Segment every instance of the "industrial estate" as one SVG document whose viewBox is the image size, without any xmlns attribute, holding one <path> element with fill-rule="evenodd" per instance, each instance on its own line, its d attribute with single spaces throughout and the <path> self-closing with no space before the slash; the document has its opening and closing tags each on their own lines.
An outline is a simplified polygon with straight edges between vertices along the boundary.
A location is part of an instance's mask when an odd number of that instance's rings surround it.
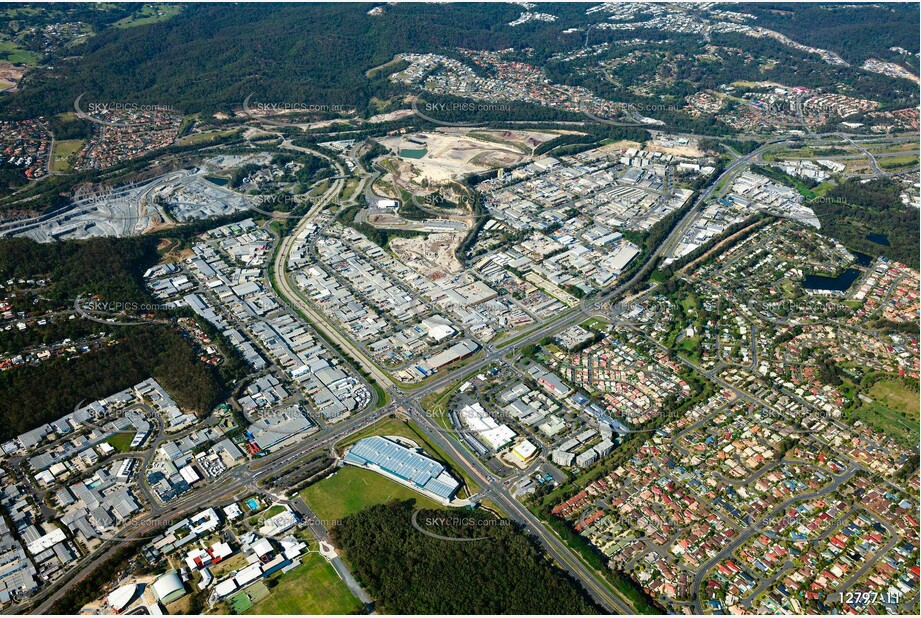
<svg viewBox="0 0 921 618">
<path fill-rule="evenodd" d="M 239 614 L 918 614 L 920 581 L 919 260 L 919 13 L 917 4 L 547 3 L 483 4 L 17 4 L 0 9 L 0 507 L 0 607 L 6 614 Z"/>
</svg>

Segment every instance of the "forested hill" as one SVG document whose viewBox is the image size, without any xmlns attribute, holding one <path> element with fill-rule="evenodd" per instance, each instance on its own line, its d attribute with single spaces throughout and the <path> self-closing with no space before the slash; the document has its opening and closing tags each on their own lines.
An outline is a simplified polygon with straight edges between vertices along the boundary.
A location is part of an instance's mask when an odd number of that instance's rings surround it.
<svg viewBox="0 0 921 618">
<path fill-rule="evenodd" d="M 465 521 L 467 525 L 436 525 L 437 535 L 468 539 L 468 542 L 452 542 L 423 534 L 413 525 L 414 501 L 402 501 L 368 508 L 348 517 L 333 529 L 334 540 L 343 551 L 358 579 L 376 600 L 376 608 L 383 614 L 532 614 L 556 615 L 595 614 L 600 610 L 574 580 L 544 557 L 534 541 L 519 529 L 485 511 L 421 510 L 415 520 L 425 527 L 425 522 Z"/>
<path fill-rule="evenodd" d="M 580 49 L 586 42 L 585 27 L 604 18 L 596 14 L 586 15 L 586 3 L 546 3 L 539 8 L 559 18 L 554 22 L 534 21 L 509 27 L 525 9 L 512 3 L 420 3 L 398 4 L 315 3 L 295 4 L 191 4 L 166 21 L 123 29 L 99 24 L 100 34 L 48 61 L 53 68 L 35 69 L 24 78 L 20 93 L 0 100 L 0 115 L 19 118 L 70 111 L 77 96 L 86 92 L 89 100 L 171 106 L 185 113 L 226 111 L 240 107 L 244 98 L 253 92 L 261 102 L 349 106 L 366 113 L 371 97 L 388 98 L 401 91 L 381 72 L 369 79 L 366 70 L 386 63 L 400 52 L 440 52 L 452 55 L 457 48 L 488 50 L 530 50 L 521 58 L 540 66 L 555 53 Z M 917 51 L 917 5 L 898 8 L 842 7 L 832 10 L 822 5 L 740 5 L 731 5 L 732 9 L 757 15 L 756 25 L 771 27 L 807 45 L 824 46 L 845 56 L 857 66 L 869 56 L 905 60 L 888 47 L 895 45 Z M 590 36 L 594 44 L 636 34 L 625 31 L 593 29 Z M 847 71 L 839 75 L 824 65 L 817 69 L 828 83 L 857 80 Z M 755 39 L 745 38 L 743 48 L 756 45 Z M 376 5 L 383 9 L 380 15 L 367 14 Z M 859 36 L 868 26 L 874 35 Z M 655 36 L 652 31 L 640 31 L 644 37 Z M 672 39 L 675 33 L 659 33 Z"/>
<path fill-rule="evenodd" d="M 70 357 L 62 354 L 37 363 L 29 362 L 0 371 L 0 441 L 66 415 L 78 404 L 105 397 L 154 376 L 184 410 L 205 414 L 226 397 L 246 368 L 230 347 L 220 346 L 229 360 L 217 368 L 200 361 L 196 347 L 175 324 L 119 326 L 63 316 L 39 325 L 40 316 L 71 313 L 76 295 L 95 296 L 106 303 L 148 303 L 154 302 L 143 282 L 143 272 L 158 261 L 157 238 L 148 236 L 119 239 L 107 238 L 40 244 L 24 238 L 0 239 L 0 279 L 5 287 L 3 299 L 13 304 L 16 316 L 1 323 L 0 354 L 8 357 L 26 348 L 76 338 L 75 346 L 84 345 L 79 339 L 90 334 L 104 333 L 104 344 L 86 353 Z M 46 285 L 37 287 L 28 280 L 44 280 Z M 14 325 L 29 323 L 29 328 L 20 331 Z"/>
<path fill-rule="evenodd" d="M 758 18 L 757 25 L 776 30 L 798 41 L 838 53 L 847 61 L 859 66 L 870 57 L 905 63 L 917 71 L 917 56 L 899 54 L 890 47 L 902 47 L 915 55 L 919 50 L 918 25 L 918 3 L 901 3 L 868 4 L 818 3 L 762 3 L 729 8 L 754 15 Z"/>
<path fill-rule="evenodd" d="M 107 29 L 76 50 L 80 55 L 56 63 L 54 71 L 61 78 L 43 79 L 41 70 L 27 78 L 22 92 L 9 102 L 9 114 L 32 115 L 70 110 L 76 97 L 85 91 L 95 100 L 119 100 L 176 107 L 185 112 L 225 110 L 239 106 L 247 95 L 256 92 L 260 101 L 365 106 L 372 84 L 363 74 L 369 68 L 388 62 L 396 53 L 454 48 L 501 49 L 513 46 L 543 46 L 557 37 L 546 35 L 562 29 L 559 24 L 540 23 L 512 29 L 504 25 L 519 16 L 521 8 L 511 4 L 402 4 L 386 7 L 382 16 L 367 15 L 372 4 L 254 4 L 188 5 L 183 12 L 166 22 L 128 29 Z"/>
</svg>

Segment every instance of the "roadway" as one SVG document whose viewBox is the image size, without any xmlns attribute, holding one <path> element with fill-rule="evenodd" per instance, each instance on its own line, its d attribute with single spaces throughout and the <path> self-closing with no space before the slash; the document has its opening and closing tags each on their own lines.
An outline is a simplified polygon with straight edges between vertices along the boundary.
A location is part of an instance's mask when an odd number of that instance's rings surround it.
<svg viewBox="0 0 921 618">
<path fill-rule="evenodd" d="M 395 405 L 403 406 L 431 440 L 446 450 L 465 472 L 482 484 L 484 493 L 508 516 L 536 536 L 554 560 L 580 582 L 598 603 L 610 612 L 635 613 L 627 600 L 614 592 L 597 572 L 591 569 L 548 528 L 513 497 L 510 491 L 461 446 L 445 436 L 445 432 L 431 421 L 418 404 L 425 395 L 440 390 L 458 379 L 457 374 L 474 372 L 560 329 L 583 320 L 607 303 L 619 298 L 654 267 L 661 256 L 670 252 L 702 206 L 724 182 L 728 181 L 768 149 L 787 139 L 779 139 L 765 144 L 747 155 L 734 159 L 720 175 L 709 184 L 659 246 L 655 248 L 641 268 L 628 280 L 580 307 L 543 323 L 523 336 L 499 346 L 486 346 L 485 356 L 455 372 L 437 376 L 416 389 L 404 391 L 299 293 L 290 282 L 287 271 L 288 256 L 298 236 L 343 189 L 345 172 L 339 164 L 322 153 L 295 146 L 288 140 L 282 143 L 283 147 L 313 154 L 335 162 L 341 174 L 297 225 L 292 233 L 281 239 L 272 268 L 277 290 L 284 301 L 307 316 L 312 326 L 347 353 L 394 398 Z M 173 520 L 205 505 L 219 505 L 236 499 L 238 494 L 272 474 L 276 474 L 313 450 L 331 445 L 383 415 L 386 410 L 370 408 L 331 427 L 326 427 L 303 441 L 232 469 L 217 479 L 157 509 L 158 520 L 140 520 L 123 531 L 124 539 L 138 539 L 162 526 L 163 522 Z M 107 558 L 111 543 L 106 543 L 78 562 L 78 566 L 65 576 L 64 584 L 40 593 L 32 600 L 39 603 L 34 612 L 44 613 L 74 585 L 87 577 Z M 356 195 L 370 188 L 370 174 L 356 165 L 362 176 Z"/>
<path fill-rule="evenodd" d="M 314 326 L 351 355 L 394 399 L 394 405 L 403 407 L 431 440 L 446 450 L 468 474 L 477 479 L 491 499 L 511 518 L 535 535 L 555 561 L 581 582 L 596 601 L 608 610 L 629 614 L 634 612 L 628 601 L 611 590 L 607 583 L 578 557 L 550 530 L 514 498 L 507 487 L 494 477 L 463 447 L 446 438 L 442 429 L 434 424 L 417 404 L 426 395 L 439 390 L 457 380 L 456 371 L 436 378 L 405 394 L 385 372 L 369 359 L 323 315 L 314 309 L 291 284 L 286 268 L 287 258 L 299 233 L 309 224 L 327 201 L 322 199 L 302 220 L 291 234 L 282 240 L 273 265 L 274 278 L 282 297 L 310 318 Z M 653 267 L 661 255 L 672 247 L 700 207 L 709 199 L 722 180 L 729 177 L 767 149 L 771 144 L 766 145 L 734 161 L 696 199 L 685 215 L 673 228 L 664 241 L 648 256 L 647 261 L 630 279 L 590 303 L 544 323 L 513 342 L 506 343 L 502 348 L 488 347 L 482 358 L 462 368 L 466 375 L 502 359 L 505 350 L 519 349 L 543 338 L 551 332 L 583 320 L 604 304 L 621 296 Z"/>
</svg>

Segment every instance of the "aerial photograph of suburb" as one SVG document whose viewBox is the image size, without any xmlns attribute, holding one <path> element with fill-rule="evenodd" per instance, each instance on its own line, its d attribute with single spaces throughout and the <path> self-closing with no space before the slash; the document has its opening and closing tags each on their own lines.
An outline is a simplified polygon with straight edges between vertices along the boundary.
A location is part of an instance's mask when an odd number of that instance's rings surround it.
<svg viewBox="0 0 921 618">
<path fill-rule="evenodd" d="M 42 616 L 271 616 L 904 615 L 921 614 L 921 165 L 921 1 L 225 2 L 0 2 L 0 614 Z"/>
</svg>

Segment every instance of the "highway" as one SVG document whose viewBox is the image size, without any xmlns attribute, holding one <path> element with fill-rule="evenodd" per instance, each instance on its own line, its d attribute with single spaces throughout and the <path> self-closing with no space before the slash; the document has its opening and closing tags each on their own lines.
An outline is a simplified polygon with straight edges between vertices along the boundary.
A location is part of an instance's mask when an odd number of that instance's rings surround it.
<svg viewBox="0 0 921 618">
<path fill-rule="evenodd" d="M 494 476 L 452 436 L 436 425 L 420 407 L 423 396 L 441 390 L 465 375 L 512 356 L 518 350 L 600 311 L 606 304 L 622 299 L 625 293 L 653 269 L 661 257 L 668 256 L 689 225 L 693 224 L 701 208 L 720 187 L 729 185 L 734 178 L 765 152 L 788 140 L 776 138 L 746 155 L 737 157 L 701 192 L 662 242 L 647 256 L 646 261 L 630 279 L 572 310 L 539 324 L 521 336 L 501 344 L 485 346 L 483 356 L 455 371 L 435 376 L 416 388 L 404 389 L 370 359 L 322 313 L 316 310 L 291 282 L 287 269 L 288 257 L 300 233 L 342 192 L 347 175 L 341 164 L 324 154 L 283 141 L 283 147 L 313 154 L 334 162 L 340 173 L 324 194 L 303 217 L 292 232 L 280 239 L 271 268 L 271 277 L 282 300 L 311 320 L 311 326 L 351 357 L 394 401 L 388 408 L 372 406 L 335 425 L 323 428 L 305 440 L 234 468 L 215 480 L 204 483 L 182 497 L 163 505 L 153 502 L 150 517 L 137 522 L 121 532 L 121 539 L 138 539 L 172 520 L 209 505 L 221 505 L 239 499 L 241 492 L 254 490 L 259 482 L 278 473 L 312 451 L 330 447 L 343 438 L 399 407 L 482 488 L 480 495 L 487 496 L 506 515 L 535 536 L 554 560 L 582 584 L 588 592 L 606 611 L 627 614 L 636 613 L 628 600 L 613 590 L 598 572 L 588 566 L 551 530 L 514 498 L 508 486 Z M 105 560 L 115 541 L 109 541 L 82 559 L 62 580 L 33 597 L 34 612 L 45 613 L 73 586 L 87 577 Z M 363 171 L 353 150 L 350 154 L 361 177 L 353 196 L 369 191 L 376 172 Z M 701 569 L 694 586 L 698 585 L 708 569 Z"/>
<path fill-rule="evenodd" d="M 484 488 L 484 492 L 512 519 L 536 536 L 554 560 L 580 582 L 598 603 L 609 611 L 629 614 L 635 611 L 625 598 L 613 592 L 600 575 L 589 568 L 550 530 L 515 499 L 501 481 L 492 476 L 464 447 L 446 438 L 445 432 L 431 421 L 418 404 L 425 395 L 439 390 L 458 380 L 456 372 L 436 377 L 421 387 L 408 392 L 402 391 L 387 374 L 368 358 L 320 312 L 316 311 L 291 283 L 287 271 L 287 258 L 298 235 L 334 196 L 332 189 L 302 220 L 291 234 L 282 240 L 272 267 L 278 291 L 285 301 L 308 316 L 313 326 L 344 350 L 394 398 L 394 405 L 403 407 L 429 438 L 448 452 L 456 462 Z M 663 242 L 648 256 L 647 261 L 630 279 L 588 304 L 546 322 L 511 343 L 487 349 L 483 357 L 460 370 L 466 375 L 500 360 L 507 353 L 540 340 L 549 333 L 581 321 L 607 303 L 620 297 L 655 265 L 659 257 L 671 249 L 698 211 L 724 179 L 730 178 L 774 144 L 784 140 L 777 140 L 733 161 L 695 200 L 682 219 L 676 224 Z M 369 182 L 364 185 L 367 192 L 370 186 Z"/>
<path fill-rule="evenodd" d="M 636 612 L 622 596 L 614 594 L 598 573 L 590 569 L 550 530 L 516 500 L 500 481 L 491 476 L 464 447 L 445 437 L 445 432 L 434 424 L 418 404 L 425 395 L 442 389 L 457 380 L 457 373 L 469 374 L 498 361 L 517 350 L 542 339 L 550 333 L 582 321 L 608 303 L 617 300 L 656 265 L 660 257 L 669 253 L 703 206 L 720 186 L 726 184 L 765 152 L 787 141 L 779 139 L 767 143 L 748 154 L 737 158 L 697 196 L 691 206 L 659 246 L 647 257 L 647 261 L 631 278 L 587 304 L 541 324 L 524 335 L 502 345 L 487 348 L 483 357 L 459 370 L 430 380 L 423 386 L 408 392 L 401 391 L 390 377 L 368 358 L 324 316 L 313 308 L 294 287 L 287 276 L 287 256 L 298 233 L 312 221 L 311 213 L 304 217 L 292 234 L 283 239 L 273 265 L 274 278 L 285 301 L 299 309 L 312 320 L 314 326 L 343 348 L 393 397 L 395 405 L 404 407 L 428 437 L 442 447 L 473 477 L 484 487 L 484 491 L 506 514 L 536 536 L 554 560 L 580 581 L 593 598 L 609 611 L 628 614 Z M 312 213 L 318 215 L 321 201 Z M 366 192 L 371 187 L 369 182 L 365 184 Z"/>
</svg>

